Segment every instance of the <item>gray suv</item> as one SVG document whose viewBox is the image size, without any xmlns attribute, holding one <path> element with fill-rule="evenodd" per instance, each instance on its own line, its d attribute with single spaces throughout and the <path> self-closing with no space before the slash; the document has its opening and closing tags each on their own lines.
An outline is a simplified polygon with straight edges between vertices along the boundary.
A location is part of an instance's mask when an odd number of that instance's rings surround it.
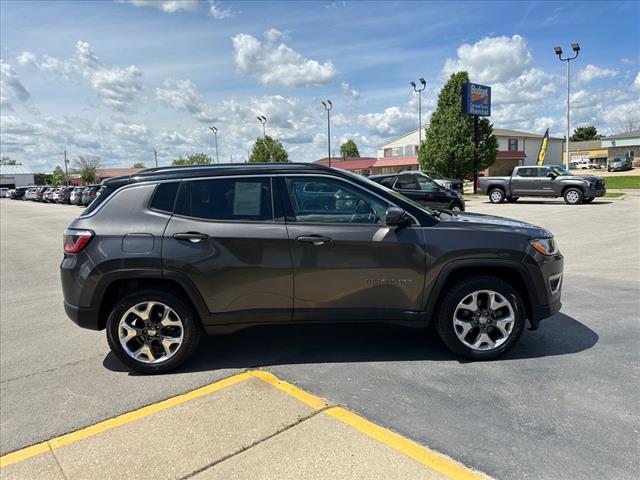
<svg viewBox="0 0 640 480">
<path fill-rule="evenodd" d="M 412 327 L 425 327 L 432 323 L 446 345 L 455 353 L 476 360 L 493 359 L 513 347 L 528 323 L 532 329 L 560 309 L 563 260 L 549 231 L 513 219 L 429 209 L 390 189 L 354 174 L 317 165 L 299 164 L 248 164 L 149 169 L 130 177 L 116 177 L 103 182 L 98 196 L 64 233 L 64 256 L 60 268 L 66 314 L 80 326 L 96 330 L 106 329 L 108 342 L 114 354 L 132 370 L 148 373 L 169 371 L 184 362 L 196 349 L 201 333 L 230 332 L 258 324 L 359 323 L 393 322 Z"/>
</svg>

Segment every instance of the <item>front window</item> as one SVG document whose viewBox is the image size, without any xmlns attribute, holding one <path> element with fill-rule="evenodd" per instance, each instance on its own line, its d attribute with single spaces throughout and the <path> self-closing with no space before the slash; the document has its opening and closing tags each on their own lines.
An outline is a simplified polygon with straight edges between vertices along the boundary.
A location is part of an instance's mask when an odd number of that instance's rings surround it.
<svg viewBox="0 0 640 480">
<path fill-rule="evenodd" d="M 420 175 L 416 177 L 420 186 L 420 190 L 428 192 L 436 192 L 440 190 L 440 188 L 438 184 L 429 178 Z"/>
<path fill-rule="evenodd" d="M 563 167 L 559 166 L 553 166 L 552 165 L 551 170 L 559 176 L 568 176 L 572 175 L 570 172 Z"/>
</svg>

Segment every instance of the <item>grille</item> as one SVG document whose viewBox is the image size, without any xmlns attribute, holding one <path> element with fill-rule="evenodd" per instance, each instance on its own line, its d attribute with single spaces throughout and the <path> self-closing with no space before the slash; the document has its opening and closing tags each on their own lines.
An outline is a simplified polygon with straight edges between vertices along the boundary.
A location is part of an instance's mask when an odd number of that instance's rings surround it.
<svg viewBox="0 0 640 480">
<path fill-rule="evenodd" d="M 596 181 L 596 188 L 599 189 L 603 189 L 605 184 L 603 179 L 600 179 Z"/>
</svg>

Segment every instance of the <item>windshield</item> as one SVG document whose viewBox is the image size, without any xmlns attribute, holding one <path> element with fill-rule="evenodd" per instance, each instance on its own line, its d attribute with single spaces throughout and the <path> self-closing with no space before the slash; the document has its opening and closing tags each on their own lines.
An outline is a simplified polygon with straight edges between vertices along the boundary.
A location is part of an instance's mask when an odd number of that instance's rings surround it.
<svg viewBox="0 0 640 480">
<path fill-rule="evenodd" d="M 365 182 L 375 189 L 382 189 L 394 197 L 402 201 L 410 204 L 416 208 L 420 209 L 433 216 L 438 216 L 437 212 L 425 206 L 420 204 L 401 194 L 370 179 L 356 174 L 347 170 L 337 169 L 348 176 L 356 179 Z"/>
<path fill-rule="evenodd" d="M 553 172 L 559 176 L 571 176 L 572 174 L 567 170 L 563 167 L 559 166 L 552 166 L 550 167 Z"/>
<path fill-rule="evenodd" d="M 447 179 L 444 176 L 434 171 L 427 171 L 426 173 L 429 177 L 433 179 L 443 180 Z"/>
</svg>

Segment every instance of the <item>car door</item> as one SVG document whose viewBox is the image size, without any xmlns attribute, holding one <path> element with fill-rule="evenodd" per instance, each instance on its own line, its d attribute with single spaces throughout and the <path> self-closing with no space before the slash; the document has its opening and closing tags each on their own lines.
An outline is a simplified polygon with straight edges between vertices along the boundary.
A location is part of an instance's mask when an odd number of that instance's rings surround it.
<svg viewBox="0 0 640 480">
<path fill-rule="evenodd" d="M 287 228 L 291 246 L 294 274 L 294 319 L 300 321 L 317 320 L 328 321 L 394 319 L 417 319 L 422 308 L 422 301 L 426 260 L 422 237 L 422 229 L 416 224 L 402 228 L 390 228 L 385 226 L 385 212 L 391 203 L 351 181 L 328 175 L 286 175 L 281 177 L 281 191 L 287 218 Z M 332 201 L 317 209 L 318 202 L 308 197 L 310 182 L 315 185 L 314 190 L 332 190 L 336 192 Z"/>
<path fill-rule="evenodd" d="M 175 211 L 168 224 L 163 239 L 163 267 L 167 276 L 186 276 L 201 295 L 210 313 L 209 323 L 219 324 L 245 322 L 290 321 L 293 307 L 293 273 L 287 233 L 283 218 L 275 219 L 271 176 L 236 176 L 183 181 L 176 202 Z"/>
<path fill-rule="evenodd" d="M 549 176 L 552 170 L 548 167 L 536 167 L 537 174 L 536 178 L 536 194 L 539 196 L 550 196 L 554 197 L 556 196 L 553 186 L 554 188 L 555 179 Z"/>
<path fill-rule="evenodd" d="M 535 173 L 533 167 L 521 167 L 516 170 L 514 175 L 511 178 L 511 196 L 517 197 L 524 196 L 528 196 L 534 194 L 535 188 L 535 180 L 533 176 Z"/>
</svg>

